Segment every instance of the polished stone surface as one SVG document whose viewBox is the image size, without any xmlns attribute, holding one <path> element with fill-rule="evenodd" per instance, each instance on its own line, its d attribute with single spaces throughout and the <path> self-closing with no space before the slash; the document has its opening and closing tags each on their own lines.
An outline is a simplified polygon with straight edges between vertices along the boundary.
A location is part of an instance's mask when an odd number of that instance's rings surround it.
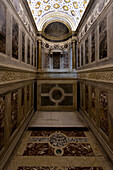
<svg viewBox="0 0 113 170">
<path fill-rule="evenodd" d="M 85 128 L 89 127 L 87 125 L 80 114 L 77 112 L 36 112 L 31 121 L 29 125 L 30 128 L 35 127 L 74 127 Z"/>
</svg>

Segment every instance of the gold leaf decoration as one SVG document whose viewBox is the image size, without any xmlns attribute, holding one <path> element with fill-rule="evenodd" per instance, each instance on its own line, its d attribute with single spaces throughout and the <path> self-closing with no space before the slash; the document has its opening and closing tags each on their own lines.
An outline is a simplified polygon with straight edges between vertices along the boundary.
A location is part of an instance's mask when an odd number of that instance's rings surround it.
<svg viewBox="0 0 113 170">
<path fill-rule="evenodd" d="M 69 0 L 65 0 L 66 3 L 69 3 L 71 1 Z"/>
<path fill-rule="evenodd" d="M 75 15 L 75 11 L 73 10 L 71 10 L 71 13 L 74 17 Z"/>
<path fill-rule="evenodd" d="M 66 11 L 70 10 L 69 9 L 66 5 L 62 7 L 64 8 L 63 9 Z"/>
<path fill-rule="evenodd" d="M 78 3 L 77 2 L 73 2 L 73 4 L 74 8 L 78 9 Z"/>
<path fill-rule="evenodd" d="M 39 10 L 38 15 L 39 17 L 42 13 L 42 10 Z"/>
<path fill-rule="evenodd" d="M 43 2 L 48 3 L 50 1 L 48 0 L 43 0 Z"/>
<path fill-rule="evenodd" d="M 57 9 L 61 6 L 57 3 L 55 5 L 54 3 L 54 8 Z"/>
<path fill-rule="evenodd" d="M 35 6 L 36 10 L 37 9 L 40 7 L 41 3 L 42 2 L 37 2 Z"/>
<path fill-rule="evenodd" d="M 50 7 L 48 4 L 45 8 L 45 11 L 47 11 L 51 8 Z"/>
</svg>

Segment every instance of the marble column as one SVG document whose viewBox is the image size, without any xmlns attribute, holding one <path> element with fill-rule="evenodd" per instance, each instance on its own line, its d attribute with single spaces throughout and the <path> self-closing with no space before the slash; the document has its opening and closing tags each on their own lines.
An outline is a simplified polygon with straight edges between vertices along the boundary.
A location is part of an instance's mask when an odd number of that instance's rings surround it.
<svg viewBox="0 0 113 170">
<path fill-rule="evenodd" d="M 39 49 L 38 54 L 38 68 L 40 71 L 41 67 L 41 40 L 38 40 L 39 46 L 39 47 L 38 51 Z"/>
</svg>

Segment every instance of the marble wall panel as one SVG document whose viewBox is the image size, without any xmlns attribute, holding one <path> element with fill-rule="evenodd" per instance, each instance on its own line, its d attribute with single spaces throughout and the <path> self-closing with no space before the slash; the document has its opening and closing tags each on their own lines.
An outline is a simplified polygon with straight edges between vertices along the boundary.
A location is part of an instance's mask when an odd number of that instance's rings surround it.
<svg viewBox="0 0 113 170">
<path fill-rule="evenodd" d="M 50 67 L 50 63 L 49 65 L 50 58 L 49 54 L 45 54 L 45 57 L 44 68 L 48 69 L 47 68 L 49 69 Z"/>
<path fill-rule="evenodd" d="M 4 144 L 4 134 L 5 120 L 5 96 L 0 96 L 0 150 L 3 148 Z"/>
<path fill-rule="evenodd" d="M 33 48 L 34 48 L 32 43 L 32 53 L 31 57 L 32 55 L 31 62 L 32 67 L 33 65 Z"/>
<path fill-rule="evenodd" d="M 102 59 L 107 57 L 107 18 L 106 18 L 100 23 L 99 28 L 99 59 Z"/>
<path fill-rule="evenodd" d="M 27 86 L 27 112 L 30 111 L 30 86 Z"/>
<path fill-rule="evenodd" d="M 94 121 L 96 121 L 96 95 L 95 88 L 93 87 L 91 87 L 91 116 Z"/>
<path fill-rule="evenodd" d="M 78 46 L 78 67 L 80 67 L 80 50 Z"/>
<path fill-rule="evenodd" d="M 19 35 L 19 27 L 17 23 L 13 17 L 12 20 L 12 57 L 16 59 L 18 59 L 18 49 Z"/>
<path fill-rule="evenodd" d="M 26 33 L 22 32 L 22 61 L 25 62 L 25 34 Z"/>
<path fill-rule="evenodd" d="M 94 62 L 95 60 L 95 30 L 94 30 L 91 35 L 91 62 Z"/>
<path fill-rule="evenodd" d="M 15 91 L 11 93 L 11 135 L 12 135 L 14 131 L 15 131 L 17 127 L 17 123 L 18 109 L 18 91 Z"/>
<path fill-rule="evenodd" d="M 36 49 L 35 47 L 35 51 L 34 60 L 34 67 L 36 67 L 36 56 L 37 58 L 36 54 L 37 56 Z"/>
<path fill-rule="evenodd" d="M 6 53 L 6 8 L 4 4 L 0 1 L 0 52 L 5 53 Z"/>
<path fill-rule="evenodd" d="M 88 114 L 89 110 L 89 102 L 88 104 L 89 100 L 89 94 L 88 85 L 85 85 L 85 110 Z"/>
<path fill-rule="evenodd" d="M 22 111 L 21 115 L 22 115 L 21 119 L 25 118 L 24 117 L 24 111 L 25 107 L 24 109 L 25 105 L 25 89 L 23 87 L 21 90 L 21 113 Z"/>
<path fill-rule="evenodd" d="M 85 64 L 88 64 L 89 62 L 89 48 L 88 50 L 89 46 L 89 44 L 88 37 L 85 42 Z"/>
<path fill-rule="evenodd" d="M 69 68 L 69 60 L 68 53 L 65 53 L 63 59 L 63 68 Z"/>
<path fill-rule="evenodd" d="M 30 64 L 30 40 L 28 38 L 27 45 L 27 64 Z"/>
<path fill-rule="evenodd" d="M 99 97 L 100 105 L 100 113 L 99 111 L 100 119 L 100 127 L 107 136 L 109 135 L 108 124 L 108 93 L 105 91 L 100 91 L 100 96 L 99 94 L 100 99 Z"/>
<path fill-rule="evenodd" d="M 54 53 L 53 56 L 53 69 L 60 69 L 60 53 Z"/>
<path fill-rule="evenodd" d="M 81 46 L 81 66 L 83 66 L 83 43 Z"/>
</svg>

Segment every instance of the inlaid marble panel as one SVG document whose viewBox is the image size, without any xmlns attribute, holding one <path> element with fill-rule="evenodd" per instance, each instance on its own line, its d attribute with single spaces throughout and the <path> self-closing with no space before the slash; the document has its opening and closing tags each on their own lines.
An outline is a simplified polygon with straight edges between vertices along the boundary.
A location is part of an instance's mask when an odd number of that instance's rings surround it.
<svg viewBox="0 0 113 170">
<path fill-rule="evenodd" d="M 19 28 L 18 23 L 14 20 L 16 19 L 12 18 L 12 57 L 16 59 L 18 59 L 18 49 L 19 35 Z"/>
<path fill-rule="evenodd" d="M 26 33 L 22 32 L 22 61 L 25 62 L 25 34 Z"/>
<path fill-rule="evenodd" d="M 85 64 L 88 64 L 89 62 L 89 51 L 88 46 L 89 42 L 88 41 L 88 37 L 87 40 L 85 42 Z"/>
<path fill-rule="evenodd" d="M 34 67 L 36 67 L 36 58 L 37 52 L 36 54 L 36 49 L 35 47 L 35 51 L 34 62 Z"/>
<path fill-rule="evenodd" d="M 88 101 L 89 103 L 89 98 L 88 85 L 85 85 L 85 109 L 88 114 L 89 109 L 88 105 L 89 107 L 89 105 Z"/>
<path fill-rule="evenodd" d="M 109 134 L 108 127 L 108 93 L 105 91 L 101 91 L 100 94 L 100 113 L 99 111 L 100 117 L 100 127 L 107 136 Z"/>
<path fill-rule="evenodd" d="M 91 90 L 91 115 L 93 120 L 96 121 L 96 109 L 95 111 L 96 107 L 96 95 L 95 88 L 92 87 Z"/>
<path fill-rule="evenodd" d="M 59 106 L 73 106 L 73 96 L 65 96 L 63 101 L 59 103 Z"/>
<path fill-rule="evenodd" d="M 90 144 L 86 143 L 72 143 L 68 144 L 64 149 L 64 153 L 63 156 L 94 156 L 94 153 L 92 149 Z"/>
<path fill-rule="evenodd" d="M 31 62 L 32 67 L 33 65 L 33 43 L 32 45 L 32 53 L 31 57 L 32 55 Z"/>
<path fill-rule="evenodd" d="M 106 18 L 100 23 L 99 28 L 99 59 L 102 59 L 107 57 L 107 18 Z"/>
<path fill-rule="evenodd" d="M 15 91 L 11 93 L 11 136 L 16 129 L 17 127 L 17 122 L 18 108 L 18 91 Z"/>
<path fill-rule="evenodd" d="M 5 120 L 5 96 L 0 96 L 0 150 L 3 148 L 4 144 L 4 134 Z"/>
<path fill-rule="evenodd" d="M 54 53 L 53 54 L 53 69 L 60 69 L 60 53 L 56 53 L 58 52 Z"/>
<path fill-rule="evenodd" d="M 25 102 L 24 104 L 25 96 L 25 91 L 23 87 L 21 90 L 21 110 L 22 114 L 21 112 L 22 117 L 21 117 L 23 120 L 24 116 L 24 106 Z"/>
<path fill-rule="evenodd" d="M 80 50 L 78 46 L 78 67 L 80 67 Z"/>
<path fill-rule="evenodd" d="M 51 147 L 51 145 L 50 147 L 48 143 L 28 143 L 26 149 L 23 154 L 23 156 L 54 156 L 54 148 Z"/>
<path fill-rule="evenodd" d="M 94 30 L 91 35 L 91 62 L 94 62 L 95 60 L 95 30 Z"/>
<path fill-rule="evenodd" d="M 63 59 L 63 68 L 66 68 L 64 69 L 69 68 L 69 58 L 68 53 L 65 53 Z"/>
<path fill-rule="evenodd" d="M 17 170 L 59 170 L 57 169 L 62 170 L 60 169 L 65 170 L 103 170 L 103 168 L 101 167 L 43 167 L 45 166 L 41 167 L 37 167 L 25 166 L 20 166 L 20 168 L 19 166 Z"/>
<path fill-rule="evenodd" d="M 81 66 L 83 66 L 83 43 L 81 46 Z"/>
<path fill-rule="evenodd" d="M 30 64 L 30 40 L 28 38 L 27 45 L 27 64 Z"/>
<path fill-rule="evenodd" d="M 0 1 L 0 52 L 5 53 L 6 53 L 6 8 L 4 4 Z"/>
<path fill-rule="evenodd" d="M 59 88 L 60 86 L 64 91 L 66 93 L 73 93 L 73 85 L 71 84 L 59 84 Z"/>
<path fill-rule="evenodd" d="M 56 85 L 54 84 L 41 84 L 41 93 L 49 93 L 51 89 L 52 88 Z"/>
<path fill-rule="evenodd" d="M 40 167 L 33 167 L 29 166 L 31 167 L 27 166 L 21 166 L 20 168 L 19 166 L 17 170 L 57 170 L 57 167 L 51 167 L 53 166 L 49 167 L 44 167 L 46 166 Z"/>
<path fill-rule="evenodd" d="M 55 106 L 55 103 L 54 102 L 50 100 L 49 96 L 41 96 L 41 106 Z"/>
<path fill-rule="evenodd" d="M 27 113 L 29 111 L 30 107 L 30 86 L 27 86 Z"/>
<path fill-rule="evenodd" d="M 45 54 L 45 57 L 44 68 L 48 69 L 47 68 L 49 69 L 50 67 L 50 62 L 49 64 L 50 60 L 50 55 L 49 54 Z"/>
</svg>

